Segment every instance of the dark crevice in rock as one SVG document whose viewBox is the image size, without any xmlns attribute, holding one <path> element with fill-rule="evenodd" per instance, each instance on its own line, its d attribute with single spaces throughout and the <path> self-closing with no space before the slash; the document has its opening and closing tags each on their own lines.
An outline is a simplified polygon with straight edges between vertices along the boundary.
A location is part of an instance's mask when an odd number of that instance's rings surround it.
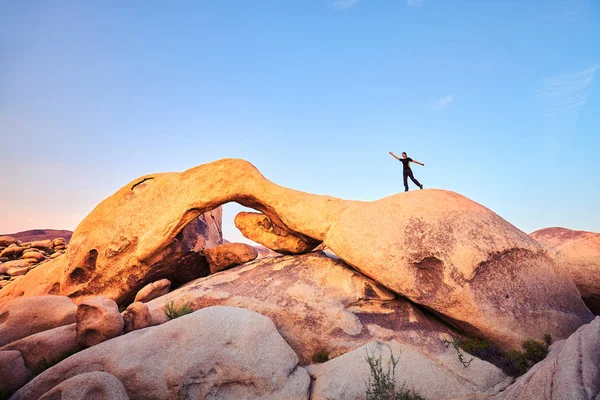
<svg viewBox="0 0 600 400">
<path fill-rule="evenodd" d="M 137 186 L 149 180 L 151 180 L 155 178 L 153 177 L 147 177 L 149 178 L 144 178 L 142 181 L 138 182 L 132 186 L 131 190 L 132 190 Z"/>
</svg>

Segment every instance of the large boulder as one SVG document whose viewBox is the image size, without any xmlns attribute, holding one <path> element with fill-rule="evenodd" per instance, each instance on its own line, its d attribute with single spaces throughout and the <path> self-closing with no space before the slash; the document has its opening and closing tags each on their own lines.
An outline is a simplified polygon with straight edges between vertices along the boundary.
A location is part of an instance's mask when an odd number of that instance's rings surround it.
<svg viewBox="0 0 600 400">
<path fill-rule="evenodd" d="M 282 254 L 299 254 L 308 252 L 314 249 L 319 243 L 318 241 L 310 240 L 295 234 L 273 223 L 269 217 L 261 213 L 245 212 L 241 212 L 236 215 L 234 221 L 235 225 L 245 237 L 253 241 L 261 244 L 272 250 Z"/>
<path fill-rule="evenodd" d="M 76 316 L 76 325 L 77 343 L 84 347 L 88 347 L 96 345 L 102 342 L 113 338 L 119 335 L 123 332 L 124 322 L 117 305 L 113 300 L 97 296 L 87 299 L 78 305 Z"/>
<path fill-rule="evenodd" d="M 466 396 L 493 394 L 505 389 L 514 380 L 493 365 L 474 357 L 467 368 L 460 362 L 455 351 L 451 349 L 433 359 L 413 348 L 393 341 L 389 342 L 373 341 L 353 351 L 322 364 L 313 364 L 306 368 L 314 381 L 312 387 L 311 400 L 365 400 L 366 389 L 372 379 L 370 365 L 366 359 L 370 358 L 371 366 L 380 361 L 383 374 L 389 372 L 389 377 L 395 380 L 397 390 L 412 391 L 427 400 L 440 400 Z M 392 357 L 398 361 L 394 370 Z"/>
<path fill-rule="evenodd" d="M 26 367 L 34 371 L 55 363 L 73 354 L 83 348 L 77 343 L 76 332 L 76 324 L 72 324 L 63 326 L 30 335 L 22 339 L 10 343 L 0 348 L 0 351 L 9 350 L 18 350 L 24 359 Z"/>
<path fill-rule="evenodd" d="M 29 377 L 29 374 L 25 366 L 24 360 L 19 352 L 15 350 L 8 350 L 6 351 L 0 351 L 0 394 L 9 394 L 23 386 Z"/>
<path fill-rule="evenodd" d="M 144 303 L 156 298 L 162 296 L 166 294 L 170 291 L 171 287 L 171 282 L 167 279 L 162 279 L 155 282 L 153 282 L 147 285 L 138 292 L 135 297 L 134 302 L 142 302 Z"/>
<path fill-rule="evenodd" d="M 116 378 L 110 374 L 105 372 L 96 371 L 77 375 L 64 381 L 40 397 L 40 400 L 82 400 L 95 399 L 118 400 L 129 400 L 129 397 L 123 384 Z"/>
<path fill-rule="evenodd" d="M 27 269 L 30 265 L 27 261 L 23 260 L 11 260 L 13 261 L 8 261 L 0 264 L 0 273 L 4 274 L 8 271 L 12 269 L 20 269 L 24 268 Z"/>
<path fill-rule="evenodd" d="M 139 302 L 135 302 L 129 305 L 123 314 L 124 326 L 124 334 L 135 330 L 143 329 L 152 325 L 152 317 L 146 304 Z"/>
<path fill-rule="evenodd" d="M 529 234 L 531 237 L 549 247 L 552 253 L 556 258 L 557 263 L 568 270 L 584 301 L 589 308 L 596 314 L 600 314 L 600 233 L 589 232 L 572 230 L 563 228 L 546 228 Z"/>
<path fill-rule="evenodd" d="M 373 202 L 353 204 L 336 222 L 327 233 L 324 244 L 345 261 L 361 272 L 415 302 L 431 309 L 472 335 L 483 337 L 503 349 L 520 348 L 524 340 L 541 339 L 547 333 L 558 339 L 565 338 L 593 317 L 582 301 L 568 271 L 556 264 L 540 244 L 488 209 L 456 193 L 431 189 L 399 194 Z"/>
<path fill-rule="evenodd" d="M 235 266 L 240 265 L 253 260 L 257 258 L 258 254 L 257 250 L 253 247 L 247 244 L 241 243 L 225 243 L 214 248 L 206 249 L 204 253 L 207 259 L 211 273 L 214 273 L 231 268 Z"/>
<path fill-rule="evenodd" d="M 432 355 L 445 351 L 443 337 L 449 337 L 451 331 L 440 322 L 406 300 L 399 298 L 379 284 L 349 268 L 343 261 L 330 258 L 321 253 L 310 253 L 298 256 L 284 256 L 261 259 L 208 277 L 199 279 L 147 304 L 152 314 L 153 323 L 163 323 L 167 321 L 164 310 L 168 304 L 179 306 L 187 304 L 195 310 L 214 305 L 225 305 L 248 308 L 271 318 L 281 334 L 299 356 L 303 365 L 310 364 L 313 356 L 323 351 L 334 357 L 352 350 L 374 339 L 393 340 L 411 344 Z"/>
<path fill-rule="evenodd" d="M 19 298 L 10 302 L 6 302 L 0 305 L 0 346 L 10 343 L 36 333 L 62 326 L 74 323 L 77 309 L 77 307 L 71 299 L 63 296 L 55 296 L 50 295 L 43 296 Z"/>
<path fill-rule="evenodd" d="M 595 400 L 600 399 L 600 316 L 591 323 L 581 327 L 566 340 L 556 342 L 550 346 L 549 353 L 544 360 L 535 365 L 512 385 L 493 399 L 498 400 L 537 400 L 542 399 L 565 400 Z"/>
<path fill-rule="evenodd" d="M 212 307 L 186 315 L 162 325 L 132 332 L 77 353 L 39 375 L 17 392 L 11 400 L 36 399 L 71 377 L 94 371 L 104 371 L 116 377 L 125 387 L 131 398 L 173 399 L 178 398 L 207 398 L 284 399 L 307 399 L 310 382 L 307 372 L 298 365 L 298 358 L 268 318 L 248 310 L 228 307 Z"/>
</svg>

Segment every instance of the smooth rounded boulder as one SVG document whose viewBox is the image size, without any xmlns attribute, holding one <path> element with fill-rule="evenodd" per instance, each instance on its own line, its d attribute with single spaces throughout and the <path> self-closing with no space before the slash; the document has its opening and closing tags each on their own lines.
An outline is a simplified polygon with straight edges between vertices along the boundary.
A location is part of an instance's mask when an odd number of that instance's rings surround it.
<svg viewBox="0 0 600 400">
<path fill-rule="evenodd" d="M 171 282 L 167 279 L 162 279 L 151 283 L 147 285 L 138 292 L 135 297 L 134 302 L 140 302 L 144 303 L 166 294 L 170 291 L 171 287 Z"/>
<path fill-rule="evenodd" d="M 585 306 L 567 270 L 556 264 L 540 244 L 487 208 L 459 194 L 442 190 L 428 189 L 399 194 L 371 202 L 354 204 L 336 221 L 328 232 L 324 242 L 334 253 L 359 271 L 418 304 L 426 306 L 472 335 L 484 338 L 505 350 L 519 348 L 525 340 L 542 339 L 546 333 L 557 339 L 566 338 L 580 326 L 590 321 L 594 317 Z"/>
<path fill-rule="evenodd" d="M 135 330 L 143 329 L 152 325 L 152 318 L 148 308 L 146 304 L 141 302 L 135 302 L 129 305 L 123 314 L 124 326 L 124 334 Z"/>
<path fill-rule="evenodd" d="M 573 230 L 562 228 L 546 228 L 529 234 L 537 241 L 549 247 L 558 264 L 564 267 L 568 270 L 586 305 L 596 314 L 600 314 L 600 233 Z"/>
<path fill-rule="evenodd" d="M 257 258 L 258 254 L 257 250 L 253 247 L 247 244 L 241 243 L 226 243 L 216 247 L 207 249 L 204 252 L 208 262 L 211 273 L 216 273 L 253 260 Z"/>
<path fill-rule="evenodd" d="M 8 350 L 4 351 L 0 350 L 0 393 L 9 394 L 23 386 L 29 377 L 29 373 L 26 368 L 24 361 L 19 351 L 13 350 Z"/>
<path fill-rule="evenodd" d="M 67 297 L 47 295 L 49 296 L 42 296 L 19 298 L 12 301 L 6 302 L 0 305 L 0 346 L 10 343 L 36 333 L 62 326 L 71 324 L 75 322 L 77 307 L 73 301 Z"/>
<path fill-rule="evenodd" d="M 93 297 L 85 300 L 77 306 L 76 323 L 77 343 L 84 347 L 94 346 L 100 343 L 120 335 L 123 331 L 124 323 L 123 318 L 119 312 L 117 304 L 113 300 L 101 297 Z"/>
<path fill-rule="evenodd" d="M 64 381 L 40 397 L 40 400 L 83 400 L 94 399 L 117 400 L 130 400 L 123 384 L 117 378 L 106 372 L 97 371 L 76 375 Z"/>
<path fill-rule="evenodd" d="M 76 325 L 74 324 L 67 325 L 36 333 L 10 343 L 0 348 L 0 351 L 5 350 L 18 350 L 22 356 L 26 365 L 30 370 L 34 370 L 45 364 L 53 364 L 83 349 L 77 342 L 76 331 Z"/>
<path fill-rule="evenodd" d="M 88 372 L 103 371 L 115 376 L 125 387 L 130 398 L 151 398 L 159 400 L 182 398 L 208 398 L 211 394 L 214 398 L 235 399 L 308 399 L 310 378 L 305 370 L 298 365 L 298 358 L 279 333 L 269 318 L 248 310 L 230 307 L 211 307 L 178 318 L 162 325 L 135 331 L 79 352 L 37 376 L 14 395 L 11 400 L 37 399 L 70 377 Z"/>
</svg>

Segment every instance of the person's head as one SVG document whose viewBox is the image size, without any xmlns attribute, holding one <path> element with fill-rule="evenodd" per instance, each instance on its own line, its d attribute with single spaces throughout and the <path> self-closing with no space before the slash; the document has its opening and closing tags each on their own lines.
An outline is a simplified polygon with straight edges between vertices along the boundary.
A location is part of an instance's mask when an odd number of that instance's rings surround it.
<svg viewBox="0 0 600 400">
<path fill-rule="evenodd" d="M 403 158 L 407 158 L 407 153 L 406 152 L 402 152 L 402 156 Z"/>
</svg>

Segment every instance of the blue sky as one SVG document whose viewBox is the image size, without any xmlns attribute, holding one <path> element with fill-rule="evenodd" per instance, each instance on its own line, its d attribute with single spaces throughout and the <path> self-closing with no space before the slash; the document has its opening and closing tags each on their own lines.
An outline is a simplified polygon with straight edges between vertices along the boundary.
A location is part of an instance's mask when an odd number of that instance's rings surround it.
<svg viewBox="0 0 600 400">
<path fill-rule="evenodd" d="M 498 1 L 385 0 L 243 1 L 85 1 L 0 1 L 0 131 L 1 155 L 0 233 L 36 228 L 73 229 L 96 204 L 136 177 L 153 172 L 178 171 L 227 156 L 250 160 L 273 182 L 296 189 L 350 199 L 373 200 L 402 191 L 401 165 L 387 154 L 405 152 L 426 165 L 413 167 L 415 175 L 425 186 L 456 191 L 487 206 L 527 233 L 550 225 L 600 232 L 600 161 L 600 3 L 590 0 Z M 240 238 L 231 221 L 239 207 L 226 206 L 225 235 L 233 241 Z"/>
</svg>

